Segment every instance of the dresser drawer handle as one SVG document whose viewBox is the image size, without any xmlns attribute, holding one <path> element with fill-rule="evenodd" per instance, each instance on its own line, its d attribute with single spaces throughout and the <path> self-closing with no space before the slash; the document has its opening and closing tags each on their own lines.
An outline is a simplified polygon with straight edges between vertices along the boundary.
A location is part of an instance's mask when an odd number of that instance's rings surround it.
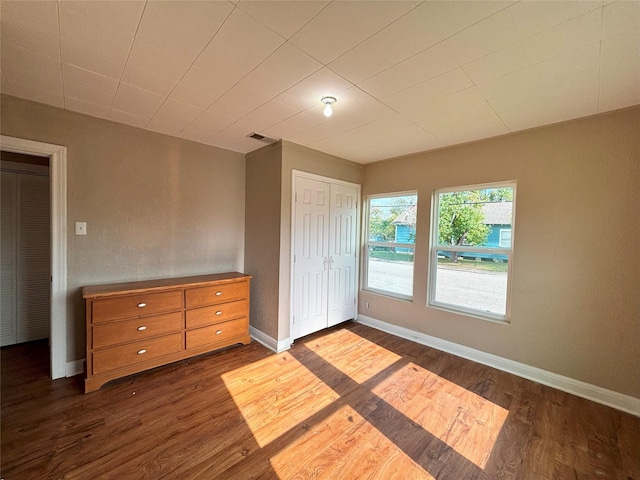
<svg viewBox="0 0 640 480">
<path fill-rule="evenodd" d="M 147 352 L 147 350 L 146 349 L 142 349 L 138 351 L 137 354 L 140 355 L 141 355 Z"/>
<path fill-rule="evenodd" d="M 147 329 L 147 327 L 145 326 L 140 326 L 136 329 L 139 331 L 143 331 Z"/>
<path fill-rule="evenodd" d="M 143 308 L 147 306 L 147 304 L 145 303 L 141 303 L 137 304 L 137 307 L 139 308 Z"/>
<path fill-rule="evenodd" d="M 222 330 L 218 330 L 214 333 L 217 335 L 218 335 L 222 334 Z"/>
<path fill-rule="evenodd" d="M 216 291 L 215 295 L 217 296 L 221 296 L 222 295 L 222 291 Z"/>
<path fill-rule="evenodd" d="M 223 312 L 221 311 L 216 311 L 215 314 L 217 316 L 222 315 Z"/>
</svg>

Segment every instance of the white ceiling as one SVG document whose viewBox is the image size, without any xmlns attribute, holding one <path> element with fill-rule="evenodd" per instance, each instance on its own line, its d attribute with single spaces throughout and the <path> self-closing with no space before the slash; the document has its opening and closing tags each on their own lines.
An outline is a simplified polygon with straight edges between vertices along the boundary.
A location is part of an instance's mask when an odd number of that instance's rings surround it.
<svg viewBox="0 0 640 480">
<path fill-rule="evenodd" d="M 1 1 L 1 91 L 8 94 L 246 154 L 266 144 L 246 136 L 253 131 L 362 163 L 452 145 L 640 104 L 640 1 L 222 1 Z M 320 98 L 328 94 L 337 98 L 332 118 L 324 118 Z"/>
</svg>

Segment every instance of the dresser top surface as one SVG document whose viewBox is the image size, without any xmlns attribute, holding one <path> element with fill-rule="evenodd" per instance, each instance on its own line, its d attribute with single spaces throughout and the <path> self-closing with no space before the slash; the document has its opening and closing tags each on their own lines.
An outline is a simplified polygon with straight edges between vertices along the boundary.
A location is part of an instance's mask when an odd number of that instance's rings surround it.
<svg viewBox="0 0 640 480">
<path fill-rule="evenodd" d="M 94 298 L 118 294 L 119 295 L 138 292 L 167 290 L 175 288 L 194 287 L 208 284 L 214 282 L 231 282 L 243 279 L 250 279 L 252 276 L 237 272 L 226 272 L 224 273 L 207 274 L 194 276 L 137 281 L 131 282 L 106 284 L 85 286 L 82 289 L 83 298 Z"/>
</svg>

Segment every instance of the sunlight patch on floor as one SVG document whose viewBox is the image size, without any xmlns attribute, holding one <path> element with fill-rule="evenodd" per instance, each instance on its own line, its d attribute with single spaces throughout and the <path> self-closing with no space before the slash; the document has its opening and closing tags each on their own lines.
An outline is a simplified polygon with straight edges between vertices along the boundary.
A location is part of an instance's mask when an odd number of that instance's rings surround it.
<svg viewBox="0 0 640 480">
<path fill-rule="evenodd" d="M 484 468 L 490 456 L 497 438 L 509 412 L 505 409 L 411 362 L 392 374 L 371 390 L 386 402 L 479 467 Z"/>
<path fill-rule="evenodd" d="M 372 478 L 390 480 L 431 480 L 435 478 L 425 471 L 390 440 L 360 415 L 350 405 L 345 405 L 315 425 L 311 426 L 306 433 L 285 449 L 271 458 L 271 464 L 280 479 L 295 478 L 346 478 L 347 472 L 358 472 L 358 478 Z"/>
<path fill-rule="evenodd" d="M 399 355 L 371 342 L 345 328 L 319 338 L 306 342 L 305 346 L 320 356 L 331 365 L 338 369 L 358 383 L 362 383 L 369 379 L 401 359 Z"/>
<path fill-rule="evenodd" d="M 284 352 L 224 374 L 222 378 L 234 401 L 252 432 L 259 446 L 263 447 L 289 430 L 315 414 L 339 398 L 339 395 L 288 353 Z"/>
</svg>

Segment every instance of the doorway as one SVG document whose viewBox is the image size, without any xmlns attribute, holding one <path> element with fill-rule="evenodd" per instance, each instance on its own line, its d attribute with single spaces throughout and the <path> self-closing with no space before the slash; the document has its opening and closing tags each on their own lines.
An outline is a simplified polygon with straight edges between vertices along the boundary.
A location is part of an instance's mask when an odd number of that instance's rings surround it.
<svg viewBox="0 0 640 480">
<path fill-rule="evenodd" d="M 50 338 L 50 279 L 51 275 L 50 248 L 50 197 L 49 158 L 1 151 L 1 182 L 2 205 L 1 224 L 2 237 L 1 262 L 2 266 L 0 332 L 0 347 Z"/>
<path fill-rule="evenodd" d="M 50 340 L 50 371 L 52 380 L 77 373 L 72 368 L 68 369 L 67 338 L 67 258 L 66 254 L 67 246 L 66 232 L 67 214 L 66 191 L 66 147 L 2 135 L 0 135 L 0 147 L 3 151 L 48 157 L 50 166 L 51 230 L 51 290 L 50 311 L 51 315 Z"/>
</svg>

